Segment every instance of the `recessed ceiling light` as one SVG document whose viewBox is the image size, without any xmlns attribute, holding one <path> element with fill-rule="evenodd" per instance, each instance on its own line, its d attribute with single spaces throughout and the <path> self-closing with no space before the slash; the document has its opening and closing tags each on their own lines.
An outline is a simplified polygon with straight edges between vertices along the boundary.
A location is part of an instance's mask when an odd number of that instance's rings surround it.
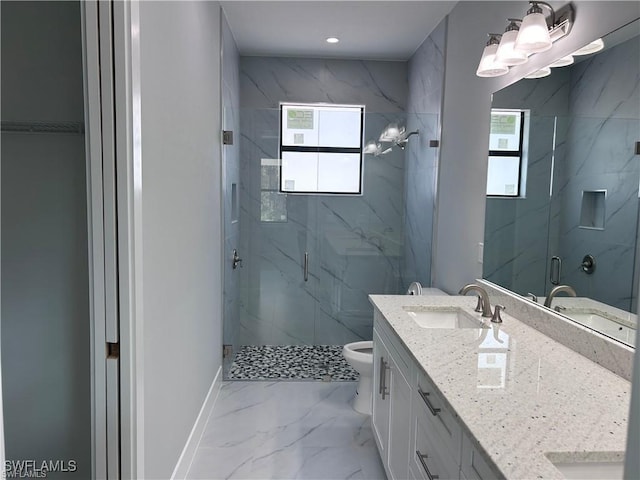
<svg viewBox="0 0 640 480">
<path fill-rule="evenodd" d="M 339 42 L 339 39 L 335 37 L 330 37 L 326 39 L 326 42 L 329 43 L 334 44 Z"/>
</svg>

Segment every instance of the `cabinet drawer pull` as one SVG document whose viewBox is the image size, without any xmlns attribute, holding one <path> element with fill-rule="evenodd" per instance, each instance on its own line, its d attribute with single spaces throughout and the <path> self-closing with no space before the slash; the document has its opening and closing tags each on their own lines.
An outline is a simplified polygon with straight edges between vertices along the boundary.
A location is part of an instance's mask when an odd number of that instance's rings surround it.
<svg viewBox="0 0 640 480">
<path fill-rule="evenodd" d="M 381 355 L 380 360 L 380 368 L 379 389 L 379 393 L 383 400 L 388 393 L 388 389 L 386 385 L 386 370 L 389 368 Z"/>
<path fill-rule="evenodd" d="M 423 400 L 433 415 L 435 416 L 442 410 L 439 408 L 437 408 L 432 405 L 428 399 L 429 393 L 425 392 L 423 392 L 419 387 L 418 391 Z"/>
<path fill-rule="evenodd" d="M 416 454 L 419 460 L 429 479 L 430 480 L 435 480 L 440 479 L 438 475 L 431 474 L 425 461 L 426 457 L 427 459 L 429 455 L 423 454 L 418 450 L 416 450 Z"/>
</svg>

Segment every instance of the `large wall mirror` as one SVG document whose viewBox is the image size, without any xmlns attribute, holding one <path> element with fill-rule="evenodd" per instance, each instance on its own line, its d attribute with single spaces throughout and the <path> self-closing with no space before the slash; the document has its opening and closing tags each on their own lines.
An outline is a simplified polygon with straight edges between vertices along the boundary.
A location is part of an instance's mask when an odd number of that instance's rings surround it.
<svg viewBox="0 0 640 480">
<path fill-rule="evenodd" d="M 640 138 L 640 20 L 636 20 L 601 39 L 605 47 L 596 53 L 574 56 L 573 64 L 551 68 L 551 74 L 541 78 L 526 78 L 493 94 L 488 186 L 485 226 L 483 278 L 523 296 L 537 297 L 542 304 L 554 287 L 568 284 L 577 293 L 577 298 L 566 298 L 562 292 L 549 307 L 570 318 L 627 344 L 634 345 L 640 254 L 638 248 L 640 161 L 637 143 Z"/>
</svg>

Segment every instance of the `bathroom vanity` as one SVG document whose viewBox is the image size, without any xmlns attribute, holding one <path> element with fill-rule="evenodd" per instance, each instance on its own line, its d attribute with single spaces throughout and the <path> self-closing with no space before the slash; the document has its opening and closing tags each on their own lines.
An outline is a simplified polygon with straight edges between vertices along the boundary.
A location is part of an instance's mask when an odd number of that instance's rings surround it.
<svg viewBox="0 0 640 480">
<path fill-rule="evenodd" d="M 494 324 L 474 311 L 476 298 L 456 296 L 394 296 L 370 295 L 374 308 L 374 380 L 372 425 L 376 442 L 389 479 L 569 478 L 569 471 L 580 474 L 582 468 L 601 473 L 598 478 L 621 478 L 626 438 L 631 386 L 628 381 L 564 346 L 506 313 L 502 313 L 503 323 Z"/>
</svg>

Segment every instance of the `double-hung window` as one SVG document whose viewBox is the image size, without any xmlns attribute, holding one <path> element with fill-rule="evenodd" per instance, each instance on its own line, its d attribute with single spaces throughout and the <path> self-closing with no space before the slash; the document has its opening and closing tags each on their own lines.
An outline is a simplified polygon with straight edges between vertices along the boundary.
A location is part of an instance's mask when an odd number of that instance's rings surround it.
<svg viewBox="0 0 640 480">
<path fill-rule="evenodd" d="M 525 126 L 525 110 L 491 109 L 491 122 L 487 182 L 487 195 L 491 196 L 512 197 L 518 197 L 523 196 L 523 171 L 526 167 L 523 151 L 523 145 Z"/>
<path fill-rule="evenodd" d="M 310 104 L 281 103 L 280 108 L 280 157 L 281 161 L 280 182 L 280 191 L 284 193 L 305 194 L 327 194 L 358 195 L 362 193 L 363 141 L 364 106 L 350 105 Z"/>
</svg>

